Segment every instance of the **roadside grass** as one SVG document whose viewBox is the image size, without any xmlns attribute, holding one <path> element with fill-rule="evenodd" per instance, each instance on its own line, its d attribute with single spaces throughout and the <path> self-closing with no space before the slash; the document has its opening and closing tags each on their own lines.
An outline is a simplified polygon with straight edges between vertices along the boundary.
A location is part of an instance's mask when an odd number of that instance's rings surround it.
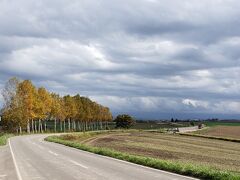
<svg viewBox="0 0 240 180">
<path fill-rule="evenodd" d="M 0 136 L 0 146 L 3 146 L 7 144 L 8 137 L 9 138 L 13 136 L 13 134 L 1 133 Z"/>
<path fill-rule="evenodd" d="M 155 159 L 155 158 L 133 155 L 126 153 L 113 150 L 108 148 L 98 147 L 94 147 L 80 143 L 69 140 L 65 140 L 60 136 L 50 136 L 46 138 L 45 139 L 45 140 L 65 145 L 71 147 L 98 154 L 111 157 L 122 160 L 154 168 L 180 174 L 208 180 L 224 180 L 229 179 L 234 180 L 238 180 L 240 179 L 240 175 L 232 172 L 219 170 L 207 166 L 197 165 L 190 163 L 175 162 L 168 160 Z"/>
</svg>

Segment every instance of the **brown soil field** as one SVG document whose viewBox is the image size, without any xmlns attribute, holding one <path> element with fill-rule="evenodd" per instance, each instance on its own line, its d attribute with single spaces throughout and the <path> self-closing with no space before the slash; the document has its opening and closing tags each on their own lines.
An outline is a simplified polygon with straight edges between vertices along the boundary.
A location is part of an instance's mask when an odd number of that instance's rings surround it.
<svg viewBox="0 0 240 180">
<path fill-rule="evenodd" d="M 175 135 L 159 133 L 147 132 L 129 131 L 131 132 L 116 132 L 106 133 L 89 136 L 89 135 L 82 137 L 79 134 L 75 137 L 70 136 L 66 138 L 75 142 L 78 142 L 97 147 L 101 147 L 108 148 L 122 152 L 126 152 L 130 154 L 151 157 L 159 159 L 163 159 L 168 160 L 175 162 L 181 162 L 190 163 L 198 165 L 204 165 L 209 166 L 216 169 L 226 170 L 234 172 L 240 173 L 240 143 L 231 142 L 219 140 L 202 138 L 200 137 L 182 136 L 175 134 Z"/>
<path fill-rule="evenodd" d="M 210 128 L 195 132 L 194 134 L 199 134 L 213 136 L 220 137 L 224 137 L 231 138 L 240 139 L 240 126 L 217 126 L 213 127 L 210 127 Z"/>
</svg>

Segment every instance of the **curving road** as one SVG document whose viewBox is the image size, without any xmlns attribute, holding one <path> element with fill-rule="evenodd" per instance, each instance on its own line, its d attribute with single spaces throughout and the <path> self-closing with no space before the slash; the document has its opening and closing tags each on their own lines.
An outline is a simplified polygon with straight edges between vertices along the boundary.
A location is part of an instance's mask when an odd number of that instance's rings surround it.
<svg viewBox="0 0 240 180">
<path fill-rule="evenodd" d="M 33 179 L 42 180 L 114 180 L 164 180 L 189 180 L 194 178 L 187 177 L 137 165 L 130 163 L 94 154 L 68 147 L 58 144 L 47 142 L 43 140 L 47 135 L 29 135 L 27 136 L 20 136 L 11 138 L 8 146 L 0 150 L 0 158 L 2 153 L 4 158 L 0 162 L 0 180 L 35 180 Z"/>
</svg>

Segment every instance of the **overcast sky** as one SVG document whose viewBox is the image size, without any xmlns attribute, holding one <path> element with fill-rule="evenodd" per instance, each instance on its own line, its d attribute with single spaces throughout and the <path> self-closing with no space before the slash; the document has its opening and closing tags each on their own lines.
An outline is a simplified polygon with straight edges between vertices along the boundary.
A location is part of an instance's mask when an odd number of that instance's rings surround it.
<svg viewBox="0 0 240 180">
<path fill-rule="evenodd" d="M 30 79 L 38 86 L 46 86 L 48 90 L 64 94 L 77 94 L 87 96 L 104 105 L 109 106 L 114 114 L 126 112 L 141 118 L 202 118 L 206 117 L 235 118 L 240 114 L 240 0 L 119 0 L 0 0 L 0 89 L 11 76 L 17 76 L 23 79 Z"/>
</svg>

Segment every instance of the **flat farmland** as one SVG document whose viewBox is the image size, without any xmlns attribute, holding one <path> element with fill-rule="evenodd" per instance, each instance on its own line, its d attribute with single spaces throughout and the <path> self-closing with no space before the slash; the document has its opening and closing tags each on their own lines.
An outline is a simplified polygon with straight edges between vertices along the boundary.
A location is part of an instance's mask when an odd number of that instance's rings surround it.
<svg viewBox="0 0 240 180">
<path fill-rule="evenodd" d="M 100 147 L 109 148 L 117 151 L 129 153 L 130 154 L 167 160 L 175 162 L 189 163 L 198 165 L 202 165 L 211 167 L 215 169 L 224 170 L 240 173 L 240 143 L 231 142 L 219 140 L 209 139 L 197 137 L 189 137 L 185 136 L 164 134 L 160 133 L 146 132 L 139 132 L 136 131 L 132 132 L 115 132 L 100 134 L 80 136 L 81 135 L 73 135 L 65 136 L 64 140 L 69 140 L 80 143 L 96 147 Z"/>
<path fill-rule="evenodd" d="M 240 139 L 240 126 L 216 126 L 212 127 L 202 130 L 195 132 L 194 133 L 194 134 L 198 134 L 211 136 L 222 137 L 238 139 Z"/>
<path fill-rule="evenodd" d="M 240 121 L 233 121 L 235 122 L 227 121 L 218 121 L 214 122 L 213 120 L 213 122 L 209 121 L 205 121 L 201 122 L 203 123 L 209 127 L 218 126 L 240 126 Z"/>
</svg>

